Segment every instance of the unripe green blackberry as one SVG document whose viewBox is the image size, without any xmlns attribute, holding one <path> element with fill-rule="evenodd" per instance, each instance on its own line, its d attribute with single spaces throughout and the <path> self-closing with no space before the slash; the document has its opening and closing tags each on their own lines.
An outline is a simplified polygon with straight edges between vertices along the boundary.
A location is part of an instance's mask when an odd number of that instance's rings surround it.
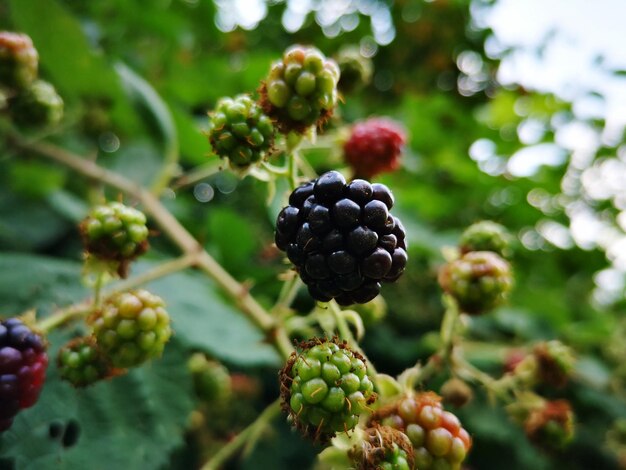
<svg viewBox="0 0 626 470">
<path fill-rule="evenodd" d="M 64 345 L 59 351 L 57 358 L 57 365 L 59 372 L 61 378 L 69 382 L 76 387 L 85 387 L 93 384 L 100 380 L 114 375 L 113 370 L 97 345 L 95 339 L 91 336 L 77 338 Z"/>
<path fill-rule="evenodd" d="M 275 122 L 281 132 L 287 133 L 291 130 L 302 132 L 307 128 L 313 125 L 321 125 L 331 116 L 337 103 L 337 85 L 340 75 L 339 68 L 335 62 L 326 58 L 317 48 L 297 45 L 286 50 L 282 59 L 272 65 L 268 77 L 261 87 L 261 104 L 264 110 Z"/>
<path fill-rule="evenodd" d="M 148 247 L 148 229 L 146 225 L 146 217 L 141 211 L 117 202 L 111 202 L 94 207 L 89 214 L 81 223 L 79 227 L 85 248 L 88 254 L 103 260 L 118 261 L 124 265 L 129 261 L 144 253 Z M 126 271 L 122 268 L 121 273 Z"/>
<path fill-rule="evenodd" d="M 274 139 L 274 128 L 270 118 L 264 114 L 262 108 L 246 95 L 240 95 L 233 98 L 223 98 L 218 101 L 215 110 L 209 114 L 209 121 L 208 138 L 216 154 L 222 158 L 226 158 L 235 168 L 245 168 L 263 159 L 272 146 Z"/>
<path fill-rule="evenodd" d="M 443 409 L 440 402 L 442 398 L 433 392 L 425 392 L 402 398 L 398 401 L 375 412 L 370 419 L 370 424 L 377 424 L 389 426 L 398 429 L 407 435 L 414 448 L 415 467 L 420 470 L 437 470 L 441 469 L 460 470 L 462 463 L 470 449 L 472 444 L 471 438 L 455 415 Z"/>
<path fill-rule="evenodd" d="M 367 375 L 365 360 L 361 355 L 349 348 L 345 342 L 340 343 L 335 340 L 315 339 L 299 344 L 299 352 L 292 353 L 285 366 L 279 373 L 282 405 L 292 421 L 304 434 L 324 441 L 333 437 L 335 433 L 349 431 L 357 425 L 359 416 L 376 398 L 373 389 L 374 385 Z"/>
<path fill-rule="evenodd" d="M 341 49 L 335 58 L 340 70 L 340 79 L 338 85 L 339 91 L 346 94 L 362 89 L 371 82 L 373 72 L 373 68 L 371 59 L 364 57 L 360 52 L 359 48 L 354 46 L 350 46 Z"/>
<path fill-rule="evenodd" d="M 9 102 L 9 107 L 12 119 L 18 126 L 27 127 L 39 127 L 55 125 L 60 121 L 63 115 L 63 101 L 51 84 L 42 80 L 36 80 L 24 89 L 19 91 Z"/>
<path fill-rule="evenodd" d="M 218 403 L 226 401 L 231 395 L 232 390 L 230 374 L 226 368 L 219 362 L 208 360 L 204 354 L 200 353 L 195 353 L 190 358 L 187 364 L 188 368 L 192 375 L 195 390 L 198 397 L 208 403 Z"/>
<path fill-rule="evenodd" d="M 170 321 L 164 302 L 161 298 L 145 290 L 141 290 L 119 293 L 104 301 L 101 307 L 90 320 L 97 343 L 113 367 L 126 368 L 136 366 L 148 360 L 161 355 L 165 344 L 171 336 Z"/>
<path fill-rule="evenodd" d="M 459 245 L 462 254 L 474 251 L 489 251 L 494 252 L 505 258 L 511 257 L 511 246 L 512 237 L 504 226 L 491 221 L 480 221 L 470 226 L 462 233 Z"/>
<path fill-rule="evenodd" d="M 494 252 L 482 251 L 468 252 L 460 258 L 447 264 L 439 272 L 439 282 L 443 290 L 456 299 L 461 310 L 469 314 L 479 314 L 490 310 L 505 301 L 512 286 L 512 276 L 509 263 Z"/>
<path fill-rule="evenodd" d="M 22 89 L 27 87 L 37 78 L 38 70 L 38 55 L 37 51 L 34 47 L 30 37 L 24 34 L 4 31 L 0 33 L 0 87 L 4 86 L 9 88 Z"/>
<path fill-rule="evenodd" d="M 376 425 L 365 430 L 365 438 L 348 453 L 357 470 L 411 470 L 415 468 L 414 461 L 414 451 L 411 442 L 407 436 L 402 432 L 389 426 L 380 426 Z"/>
</svg>

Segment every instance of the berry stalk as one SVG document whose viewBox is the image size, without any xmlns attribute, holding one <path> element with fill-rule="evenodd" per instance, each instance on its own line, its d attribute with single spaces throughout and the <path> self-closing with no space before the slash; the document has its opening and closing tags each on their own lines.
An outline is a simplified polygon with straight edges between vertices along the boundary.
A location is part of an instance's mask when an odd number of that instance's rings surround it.
<svg viewBox="0 0 626 470">
<path fill-rule="evenodd" d="M 276 325 L 274 318 L 251 296 L 246 287 L 233 278 L 202 246 L 163 205 L 158 198 L 148 191 L 121 175 L 103 168 L 93 162 L 65 150 L 54 145 L 42 142 L 35 143 L 27 141 L 14 134 L 10 140 L 12 144 L 24 150 L 28 150 L 56 161 L 90 178 L 116 188 L 141 202 L 145 210 L 157 223 L 165 234 L 187 255 L 196 254 L 197 258 L 195 265 L 215 281 L 237 304 L 242 311 L 267 335 L 278 351 L 284 357 L 288 357 L 293 349 L 290 341 L 284 329 L 280 325 Z"/>
</svg>

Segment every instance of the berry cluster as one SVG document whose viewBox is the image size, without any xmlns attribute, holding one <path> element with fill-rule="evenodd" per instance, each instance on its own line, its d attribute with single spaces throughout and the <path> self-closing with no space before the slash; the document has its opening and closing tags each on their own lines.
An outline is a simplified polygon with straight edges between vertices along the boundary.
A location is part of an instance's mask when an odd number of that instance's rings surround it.
<svg viewBox="0 0 626 470">
<path fill-rule="evenodd" d="M 264 114 L 261 108 L 248 95 L 240 95 L 233 98 L 223 98 L 219 100 L 214 111 L 209 114 L 209 121 L 208 138 L 214 150 L 220 157 L 228 159 L 232 165 L 238 168 L 245 168 L 261 160 L 273 145 L 274 128 L 270 118 Z"/>
<path fill-rule="evenodd" d="M 88 253 L 99 259 L 119 262 L 121 266 L 120 273 L 124 274 L 128 262 L 146 251 L 148 247 L 148 229 L 146 225 L 146 216 L 138 210 L 118 202 L 109 202 L 109 203 L 95 207 L 81 223 L 79 227 L 85 248 Z"/>
<path fill-rule="evenodd" d="M 471 447 L 471 438 L 465 429 L 461 425 L 457 417 L 453 414 L 444 410 L 440 402 L 441 398 L 432 392 L 426 392 L 406 397 L 396 403 L 377 411 L 371 418 L 371 422 L 389 426 L 400 430 L 408 436 L 414 448 L 414 456 L 416 468 L 423 470 L 445 468 L 453 470 L 458 470 Z"/>
<path fill-rule="evenodd" d="M 279 373 L 283 409 L 288 413 L 295 425 L 307 435 L 324 440 L 334 436 L 336 432 L 344 432 L 352 429 L 357 425 L 359 416 L 375 398 L 373 391 L 373 384 L 367 375 L 365 361 L 357 352 L 353 351 L 344 343 L 322 339 L 317 339 L 301 344 L 299 353 L 292 353 L 284 368 Z"/>
<path fill-rule="evenodd" d="M 488 251 L 496 253 L 505 258 L 511 257 L 511 237 L 506 228 L 503 226 L 494 222 L 485 220 L 471 225 L 462 233 L 459 244 L 461 253 L 463 254 L 474 251 Z"/>
<path fill-rule="evenodd" d="M 85 387 L 93 384 L 100 380 L 113 375 L 113 371 L 108 361 L 100 350 L 92 336 L 76 338 L 60 349 L 57 359 L 57 366 L 61 378 L 76 387 Z"/>
<path fill-rule="evenodd" d="M 204 354 L 200 353 L 195 353 L 189 359 L 187 365 L 190 372 L 191 372 L 195 391 L 199 398 L 208 403 L 223 403 L 231 396 L 232 388 L 231 377 L 227 369 L 219 362 L 208 360 Z"/>
<path fill-rule="evenodd" d="M 36 78 L 38 74 L 38 55 L 37 51 L 34 47 L 30 37 L 24 34 L 9 32 L 0 32 L 0 83 L 11 88 L 22 89 L 28 87 Z"/>
<path fill-rule="evenodd" d="M 337 85 L 340 74 L 337 64 L 333 61 L 328 59 L 315 47 L 293 46 L 285 51 L 282 60 L 272 64 L 267 81 L 261 86 L 261 103 L 266 113 L 273 118 L 281 131 L 286 132 L 293 130 L 301 131 L 314 124 L 320 125 L 331 116 L 337 102 Z"/>
<path fill-rule="evenodd" d="M 398 279 L 403 272 L 407 262 L 405 231 L 400 221 L 389 213 L 394 203 L 393 195 L 386 186 L 357 179 L 348 184 L 340 173 L 331 170 L 312 182 L 301 185 L 293 191 L 289 199 L 289 205 L 282 210 L 277 218 L 275 241 L 278 248 L 285 251 L 290 261 L 294 263 L 301 278 L 307 285 L 311 296 L 316 300 L 326 302 L 334 298 L 341 305 L 368 302 L 379 294 L 382 282 L 392 282 Z"/>
<path fill-rule="evenodd" d="M 412 444 L 406 435 L 400 431 L 388 426 L 373 426 L 365 430 L 365 438 L 349 452 L 349 456 L 355 465 L 357 470 L 410 470 L 414 469 L 414 452 Z"/>
<path fill-rule="evenodd" d="M 11 425 L 16 414 L 22 409 L 33 406 L 38 398 L 45 379 L 45 373 L 48 363 L 45 343 L 41 336 L 35 333 L 17 318 L 12 318 L 0 322 L 0 432 L 7 430 Z"/>
<path fill-rule="evenodd" d="M 352 167 L 357 177 L 370 178 L 381 173 L 393 171 L 399 167 L 399 161 L 406 138 L 403 129 L 397 124 L 389 119 L 377 118 L 372 118 L 354 125 L 350 136 L 344 146 L 344 154 L 346 162 Z"/>
<path fill-rule="evenodd" d="M 439 273 L 439 282 L 444 291 L 456 299 L 462 311 L 469 314 L 479 314 L 492 309 L 502 303 L 506 298 L 512 286 L 512 276 L 509 264 L 494 252 L 484 251 L 476 251 L 465 254 L 460 258 L 444 266 Z"/>
<path fill-rule="evenodd" d="M 101 307 L 90 320 L 93 328 L 93 332 L 99 347 L 106 356 L 113 367 L 126 368 L 136 366 L 150 359 L 161 355 L 165 344 L 169 340 L 171 333 L 169 316 L 166 311 L 163 299 L 145 290 L 138 290 L 133 292 L 124 292 L 113 296 L 106 300 Z"/>
<path fill-rule="evenodd" d="M 27 35 L 3 31 L 0 35 L 0 97 L 6 95 L 10 115 L 14 122 L 21 127 L 39 127 L 56 124 L 61 120 L 63 113 L 63 102 L 53 86 L 48 82 L 38 79 L 38 54 L 31 40 Z M 4 103 L 0 103 L 1 109 Z"/>
<path fill-rule="evenodd" d="M 574 415 L 568 400 L 556 400 L 550 401 L 544 400 L 542 403 L 530 411 L 524 423 L 524 430 L 529 440 L 539 447 L 548 450 L 559 450 L 564 448 L 571 442 L 574 437 Z"/>
</svg>

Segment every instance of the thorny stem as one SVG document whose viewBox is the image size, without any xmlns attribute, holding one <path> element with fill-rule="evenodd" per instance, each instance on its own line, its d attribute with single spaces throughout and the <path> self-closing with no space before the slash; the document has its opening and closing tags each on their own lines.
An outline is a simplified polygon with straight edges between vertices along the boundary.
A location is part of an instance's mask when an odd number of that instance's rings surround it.
<svg viewBox="0 0 626 470">
<path fill-rule="evenodd" d="M 145 210 L 155 221 L 166 235 L 186 254 L 197 254 L 195 265 L 215 281 L 229 296 L 235 300 L 242 311 L 265 333 L 281 355 L 285 358 L 289 356 L 293 348 L 285 331 L 280 325 L 275 324 L 274 318 L 253 298 L 245 287 L 231 276 L 202 246 L 163 205 L 157 197 L 147 190 L 121 175 L 105 169 L 90 161 L 84 159 L 77 155 L 49 143 L 30 143 L 14 135 L 11 140 L 17 147 L 34 152 L 63 164 L 92 179 L 102 182 L 118 189 L 141 202 Z"/>
<path fill-rule="evenodd" d="M 217 470 L 223 466 L 241 447 L 245 445 L 248 439 L 257 435 L 261 429 L 267 426 L 280 412 L 280 400 L 276 400 L 265 409 L 257 419 L 241 432 L 231 441 L 223 447 L 210 459 L 201 467 L 201 470 Z"/>
</svg>

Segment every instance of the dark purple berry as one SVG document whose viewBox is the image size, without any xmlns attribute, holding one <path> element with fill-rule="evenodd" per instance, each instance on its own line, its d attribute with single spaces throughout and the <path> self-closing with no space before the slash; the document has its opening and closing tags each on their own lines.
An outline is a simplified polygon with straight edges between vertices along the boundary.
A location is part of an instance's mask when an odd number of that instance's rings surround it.
<svg viewBox="0 0 626 470">
<path fill-rule="evenodd" d="M 378 240 L 378 235 L 372 230 L 363 226 L 359 226 L 347 234 L 347 245 L 349 250 L 356 255 L 361 255 L 368 254 L 376 247 Z"/>
<path fill-rule="evenodd" d="M 305 262 L 305 268 L 307 273 L 314 279 L 323 279 L 327 278 L 330 274 L 330 270 L 326 263 L 324 255 L 319 254 L 315 254 L 310 256 L 309 256 Z"/>
<path fill-rule="evenodd" d="M 361 207 L 355 202 L 349 199 L 341 199 L 334 204 L 333 209 L 333 219 L 336 226 L 346 230 L 358 225 L 361 212 Z"/>
<path fill-rule="evenodd" d="M 387 279 L 394 280 L 400 275 L 402 274 L 406 266 L 408 259 L 407 254 L 405 250 L 401 248 L 397 248 L 392 255 L 392 264 L 390 269 L 386 276 Z"/>
<path fill-rule="evenodd" d="M 318 202 L 328 205 L 338 200 L 342 196 L 345 185 L 345 179 L 341 173 L 334 171 L 330 171 L 320 176 L 314 186 L 314 194 Z"/>
<path fill-rule="evenodd" d="M 368 182 L 364 180 L 360 179 L 356 179 L 347 185 L 346 190 L 346 196 L 360 205 L 364 205 L 372 199 L 373 193 L 372 185 Z"/>
<path fill-rule="evenodd" d="M 320 205 L 314 205 L 311 209 L 308 215 L 308 219 L 309 225 L 311 229 L 315 234 L 322 235 L 326 234 L 332 227 L 331 222 L 330 213 L 329 209 L 324 206 Z"/>
<path fill-rule="evenodd" d="M 342 233 L 338 229 L 334 229 L 327 234 L 324 238 L 322 242 L 322 249 L 326 252 L 332 252 L 341 249 L 344 245 L 344 238 Z"/>
<path fill-rule="evenodd" d="M 365 205 L 363 209 L 363 223 L 378 232 L 384 231 L 388 216 L 388 210 L 386 205 L 382 202 L 377 200 L 373 200 Z"/>
<path fill-rule="evenodd" d="M 363 275 L 373 279 L 382 279 L 390 271 L 392 264 L 392 256 L 384 248 L 376 248 L 375 251 L 361 262 L 361 271 Z"/>
<path fill-rule="evenodd" d="M 393 208 L 395 201 L 394 197 L 392 193 L 386 185 L 378 183 L 372 184 L 373 194 L 373 199 L 378 200 L 384 202 L 389 210 Z"/>
<path fill-rule="evenodd" d="M 297 208 L 300 208 L 306 199 L 313 194 L 314 182 L 308 182 L 303 184 L 294 190 L 291 194 L 289 198 L 289 204 Z"/>
<path fill-rule="evenodd" d="M 328 265 L 332 271 L 338 274 L 347 274 L 351 272 L 355 269 L 357 263 L 355 258 L 351 254 L 346 251 L 341 250 L 333 253 L 328 256 Z"/>
<path fill-rule="evenodd" d="M 287 206 L 279 213 L 276 226 L 277 230 L 282 234 L 287 235 L 292 235 L 297 232 L 298 226 L 298 216 L 299 210 L 292 206 Z"/>
<path fill-rule="evenodd" d="M 380 293 L 381 283 L 374 281 L 370 281 L 365 283 L 351 294 L 353 298 L 356 303 L 364 303 L 368 302 L 376 297 Z"/>
</svg>

